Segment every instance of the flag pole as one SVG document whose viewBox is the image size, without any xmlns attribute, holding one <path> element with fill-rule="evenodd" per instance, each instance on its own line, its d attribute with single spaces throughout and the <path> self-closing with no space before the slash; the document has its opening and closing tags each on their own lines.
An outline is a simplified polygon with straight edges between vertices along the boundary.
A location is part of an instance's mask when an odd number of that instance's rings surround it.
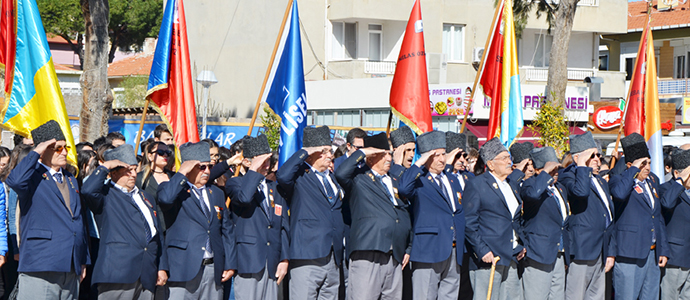
<svg viewBox="0 0 690 300">
<path fill-rule="evenodd" d="M 139 148 L 141 136 L 146 117 L 147 111 L 147 109 L 149 105 L 151 100 L 148 96 L 147 99 L 143 108 L 142 116 L 136 138 L 136 145 L 134 151 L 136 154 Z M 143 151 L 142 150 L 142 155 L 144 155 Z"/>
<path fill-rule="evenodd" d="M 251 135 L 258 113 L 261 103 L 263 93 L 270 75 L 280 42 L 285 25 L 286 25 L 287 19 L 293 3 L 293 0 L 289 0 L 284 15 L 279 32 L 274 47 L 269 63 L 257 101 L 255 107 L 251 121 L 249 127 L 247 135 Z"/>
<path fill-rule="evenodd" d="M 390 136 L 390 132 L 392 120 L 393 114 L 391 109 L 388 120 L 387 125 L 386 135 L 389 136 Z"/>
<path fill-rule="evenodd" d="M 493 37 L 493 32 L 490 32 L 485 44 L 484 50 L 478 71 L 475 77 L 473 85 L 471 92 L 470 100 L 467 107 L 465 108 L 463 120 L 461 128 L 459 133 L 463 133 L 466 127 L 466 124 L 469 112 L 473 104 L 476 88 L 480 77 L 483 72 L 483 70 L 485 63 L 485 59 L 488 51 L 489 43 Z M 503 5 L 504 1 L 502 1 L 496 10 L 493 17 L 492 26 L 492 31 L 495 27 L 495 26 L 499 12 L 499 8 Z"/>
</svg>

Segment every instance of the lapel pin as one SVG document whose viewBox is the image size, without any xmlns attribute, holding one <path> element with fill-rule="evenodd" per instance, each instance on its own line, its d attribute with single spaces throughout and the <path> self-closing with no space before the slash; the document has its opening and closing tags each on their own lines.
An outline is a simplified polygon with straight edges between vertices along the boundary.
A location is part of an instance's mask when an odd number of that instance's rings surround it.
<svg viewBox="0 0 690 300">
<path fill-rule="evenodd" d="M 495 188 L 493 189 L 498 189 L 498 187 L 497 183 L 493 183 L 492 186 Z"/>
</svg>

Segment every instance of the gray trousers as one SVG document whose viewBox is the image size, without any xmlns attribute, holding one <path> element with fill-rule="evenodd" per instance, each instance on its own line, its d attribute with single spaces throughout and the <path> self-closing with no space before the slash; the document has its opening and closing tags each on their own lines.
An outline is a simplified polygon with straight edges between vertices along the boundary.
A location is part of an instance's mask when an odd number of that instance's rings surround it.
<svg viewBox="0 0 690 300">
<path fill-rule="evenodd" d="M 458 299 L 460 283 L 460 265 L 457 264 L 456 255 L 456 249 L 453 248 L 450 256 L 446 260 L 436 263 L 429 263 L 411 262 L 412 270 L 412 288 L 414 300 L 451 299 L 456 300 Z"/>
<path fill-rule="evenodd" d="M 98 299 L 101 300 L 152 300 L 154 296 L 153 291 L 145 290 L 138 279 L 135 283 L 128 284 L 110 283 L 99 283 L 97 287 L 98 291 Z"/>
<path fill-rule="evenodd" d="M 209 264 L 200 267 L 200 270 L 196 277 L 189 281 L 185 282 L 168 282 L 169 290 L 169 300 L 221 300 L 223 295 L 223 286 L 216 286 L 214 278 L 214 264 Z"/>
<path fill-rule="evenodd" d="M 290 299 L 311 300 L 336 300 L 338 297 L 338 292 L 340 280 L 339 268 L 335 261 L 332 251 L 328 256 L 321 258 L 308 260 L 294 259 L 290 261 L 291 268 L 289 286 Z"/>
<path fill-rule="evenodd" d="M 234 280 L 234 287 L 235 299 L 239 300 L 268 299 L 277 299 L 278 295 L 278 286 L 275 280 L 270 278 L 266 266 L 260 273 L 246 273 L 237 275 Z"/>
<path fill-rule="evenodd" d="M 565 300 L 565 264 L 563 254 L 559 254 L 557 260 L 552 264 L 542 264 L 528 258 L 526 258 L 525 264 L 525 268 L 522 279 L 524 294 L 524 299 L 537 300 Z"/>
<path fill-rule="evenodd" d="M 660 290 L 661 300 L 690 300 L 690 269 L 667 265 L 662 271 L 663 277 L 662 275 Z"/>
<path fill-rule="evenodd" d="M 19 284 L 17 300 L 39 300 L 43 299 L 58 300 L 75 300 L 79 298 L 79 290 L 80 280 L 76 273 L 72 272 L 30 272 L 26 273 L 20 273 L 18 277 L 18 286 Z"/>
<path fill-rule="evenodd" d="M 402 299 L 402 271 L 400 262 L 396 261 L 390 253 L 385 253 L 377 251 L 354 251 L 350 257 L 350 272 L 351 276 L 349 284 L 347 287 L 347 299 L 351 300 L 366 299 Z"/>
<path fill-rule="evenodd" d="M 497 265 L 496 267 L 492 289 L 491 298 L 493 300 L 519 300 L 523 299 L 522 285 L 518 276 L 517 263 L 511 259 L 510 266 L 505 266 Z M 490 268 L 482 268 L 484 269 L 470 270 L 470 279 L 474 293 L 473 299 L 478 300 L 483 300 L 487 299 L 489 283 L 490 281 Z"/>
<path fill-rule="evenodd" d="M 566 277 L 566 299 L 570 300 L 595 299 L 605 299 L 605 277 L 604 266 L 601 255 L 595 260 L 586 261 L 578 260 L 572 260 L 569 265 Z"/>
</svg>

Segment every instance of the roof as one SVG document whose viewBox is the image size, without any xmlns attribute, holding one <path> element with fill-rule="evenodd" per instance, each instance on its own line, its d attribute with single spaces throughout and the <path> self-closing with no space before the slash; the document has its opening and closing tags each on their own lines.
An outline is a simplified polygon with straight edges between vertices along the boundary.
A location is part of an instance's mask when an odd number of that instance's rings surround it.
<svg viewBox="0 0 690 300">
<path fill-rule="evenodd" d="M 59 36 L 52 36 L 48 35 L 47 38 L 48 43 L 67 44 L 69 43 L 63 38 Z M 77 44 L 77 41 L 73 40 L 72 41 L 73 44 Z"/>
<path fill-rule="evenodd" d="M 141 53 L 123 59 L 115 62 L 111 63 L 108 68 L 108 77 L 119 77 L 136 75 L 143 76 L 148 76 L 151 68 L 154 55 L 153 53 L 145 54 L 147 53 Z"/>
<path fill-rule="evenodd" d="M 56 63 L 54 64 L 56 72 L 57 71 L 81 71 L 79 67 L 80 66 L 72 65 L 65 65 Z"/>
<path fill-rule="evenodd" d="M 657 11 L 657 5 L 658 0 L 654 0 L 651 18 L 651 25 L 653 30 L 668 29 L 690 27 L 690 3 L 681 4 L 667 11 Z M 647 1 L 639 1 L 637 2 L 628 2 L 628 32 L 639 32 L 643 30 L 647 23 Z"/>
</svg>

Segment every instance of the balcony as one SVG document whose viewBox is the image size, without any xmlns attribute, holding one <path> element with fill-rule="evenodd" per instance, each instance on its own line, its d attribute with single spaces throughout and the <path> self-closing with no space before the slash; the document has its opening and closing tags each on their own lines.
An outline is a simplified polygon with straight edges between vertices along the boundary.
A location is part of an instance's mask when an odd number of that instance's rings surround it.
<svg viewBox="0 0 690 300">
<path fill-rule="evenodd" d="M 364 69 L 364 73 L 369 74 L 380 74 L 391 75 L 395 73 L 396 62 L 386 61 L 365 61 Z"/>
<path fill-rule="evenodd" d="M 658 79 L 658 95 L 688 95 L 690 92 L 690 79 Z"/>
<path fill-rule="evenodd" d="M 520 74 L 525 80 L 529 81 L 546 82 L 548 78 L 548 68 L 534 67 L 520 67 Z M 583 81 L 587 77 L 592 77 L 597 75 L 598 70 L 591 68 L 568 68 L 568 81 Z"/>
</svg>

